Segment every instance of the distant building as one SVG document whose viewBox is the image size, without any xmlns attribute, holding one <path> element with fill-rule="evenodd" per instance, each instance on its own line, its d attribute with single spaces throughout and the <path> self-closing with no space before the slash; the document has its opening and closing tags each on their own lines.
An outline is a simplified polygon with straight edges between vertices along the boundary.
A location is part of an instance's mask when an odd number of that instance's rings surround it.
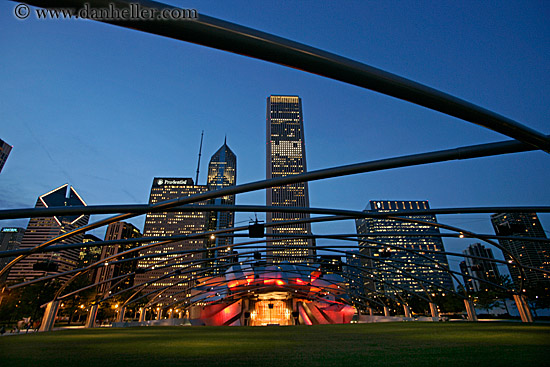
<svg viewBox="0 0 550 367">
<path fill-rule="evenodd" d="M 491 215 L 491 221 L 496 234 L 500 236 L 529 237 L 547 238 L 547 237 L 536 213 L 500 213 Z M 520 261 L 520 263 L 527 266 L 546 270 L 550 270 L 550 250 L 548 243 L 531 241 L 516 239 L 512 240 L 506 239 L 500 239 L 498 243 L 507 250 Z M 550 278 L 548 274 L 532 270 L 525 269 L 526 277 L 525 288 L 536 288 L 541 287 L 546 288 L 550 288 Z M 514 284 L 519 288 L 521 274 L 517 266 L 509 263 L 508 268 Z M 507 261 L 512 261 L 511 257 L 504 252 L 504 256 Z"/>
<path fill-rule="evenodd" d="M 337 274 L 341 275 L 343 270 L 342 267 L 342 263 L 341 256 L 331 255 L 320 255 L 318 260 L 320 267 L 320 271 L 324 274 Z"/>
<path fill-rule="evenodd" d="M 381 292 L 396 293 L 406 292 L 424 293 L 424 287 L 431 291 L 443 291 L 447 289 L 454 289 L 450 275 L 439 267 L 434 261 L 448 268 L 447 257 L 443 254 L 444 246 L 439 233 L 439 229 L 430 225 L 382 218 L 362 218 L 356 220 L 357 233 L 361 236 L 359 244 L 360 252 L 369 259 L 366 264 L 368 269 L 371 269 L 376 290 Z M 422 214 L 406 215 L 406 212 L 428 210 L 429 206 L 428 201 L 370 201 L 364 213 L 395 213 L 401 217 L 437 223 L 436 215 L 428 214 Z M 378 245 L 366 241 L 376 241 L 387 246 Z"/>
<path fill-rule="evenodd" d="M 120 256 L 112 260 L 116 264 L 98 267 L 94 283 L 98 284 L 97 291 L 100 295 L 110 291 L 115 293 L 128 288 L 133 285 L 135 275 L 129 275 L 136 272 L 138 260 L 131 260 L 138 257 L 138 253 L 134 252 L 129 254 Z M 105 236 L 105 241 L 110 241 L 123 240 L 142 237 L 141 233 L 134 225 L 124 222 L 117 222 L 109 224 Z M 106 259 L 112 256 L 140 246 L 140 243 L 130 242 L 111 245 L 103 246 L 100 255 L 100 260 Z M 120 277 L 128 274 L 128 277 L 118 278 Z"/>
<path fill-rule="evenodd" d="M 24 228 L 14 227 L 4 227 L 0 232 L 0 251 L 8 251 L 15 250 L 19 249 L 25 230 Z M 8 258 L 0 258 L 0 269 L 3 269 L 8 263 L 12 261 L 15 257 L 10 257 Z M 0 278 L 0 284 L 5 282 L 7 278 L 7 273 Z"/>
<path fill-rule="evenodd" d="M 79 253 L 79 261 L 77 267 L 79 268 L 83 268 L 93 263 L 98 261 L 100 257 L 102 249 L 100 246 L 88 246 L 80 248 Z M 91 234 L 85 234 L 83 239 L 83 243 L 89 244 L 102 240 L 99 238 Z M 87 276 L 89 280 L 93 282 L 96 276 L 97 268 L 91 270 L 87 272 Z"/>
<path fill-rule="evenodd" d="M 75 269 L 79 262 L 79 249 L 69 249 L 56 252 L 41 253 L 32 255 L 20 261 L 11 268 L 8 277 L 8 282 L 30 280 L 52 274 L 65 272 Z M 68 215 L 49 217 L 31 218 L 21 242 L 20 249 L 31 249 L 53 238 L 88 224 L 89 215 Z M 39 197 L 35 206 L 37 208 L 60 207 L 73 207 L 86 206 L 86 204 L 73 187 L 65 184 Z M 84 234 L 77 234 L 55 244 L 83 243 Z M 66 275 L 59 278 L 61 280 L 68 280 L 72 275 Z"/>
<path fill-rule="evenodd" d="M 460 263 L 460 267 L 466 289 L 470 292 L 476 292 L 486 290 L 492 288 L 490 285 L 479 280 L 471 278 L 472 276 L 489 282 L 498 284 L 500 281 L 500 273 L 496 263 L 487 260 L 465 257 L 465 260 Z M 471 244 L 466 250 L 462 251 L 465 255 L 485 258 L 495 260 L 491 249 L 483 246 L 479 243 Z"/>
<path fill-rule="evenodd" d="M 360 255 L 360 251 L 356 250 L 347 252 L 346 257 L 346 263 L 343 269 L 343 273 L 347 283 L 348 289 L 348 293 L 350 300 L 355 307 L 362 310 L 366 309 L 365 298 L 366 294 L 365 289 L 366 275 L 367 273 L 363 271 L 365 260 Z"/>
<path fill-rule="evenodd" d="M 13 147 L 1 139 L 0 140 L 0 172 L 1 172 Z"/>
<path fill-rule="evenodd" d="M 266 175 L 267 179 L 299 174 L 307 172 L 306 162 L 305 141 L 301 99 L 297 96 L 277 96 L 273 95 L 267 98 L 266 135 L 266 148 L 267 152 Z M 284 261 L 295 263 L 314 261 L 311 257 L 317 253 L 312 248 L 316 243 L 311 239 L 280 239 L 282 240 L 267 243 L 267 261 L 276 263 Z M 267 197 L 266 202 L 268 206 L 303 207 L 309 207 L 308 182 L 304 182 L 266 189 Z M 267 227 L 267 237 L 276 239 L 278 234 L 311 234 L 311 227 L 308 223 L 271 227 Z M 290 213 L 268 212 L 266 216 L 268 222 L 278 222 L 305 219 L 311 218 L 308 213 Z M 288 249 L 279 249 L 282 247 L 288 247 Z"/>
<path fill-rule="evenodd" d="M 236 156 L 227 145 L 226 139 L 223 144 L 219 149 L 211 158 L 209 163 L 208 170 L 207 186 L 209 191 L 213 191 L 227 187 L 236 185 L 237 163 Z M 231 247 L 219 248 L 233 245 L 233 237 L 219 237 L 217 236 L 213 239 L 207 238 L 207 249 L 217 248 L 207 252 L 207 258 L 217 259 L 209 263 L 209 266 L 214 267 L 212 274 L 221 274 L 225 273 L 226 267 L 232 260 L 226 256 L 231 255 Z M 206 230 L 213 231 L 230 228 L 234 227 L 234 211 L 219 211 L 208 213 L 207 224 Z M 230 195 L 209 200 L 209 204 L 214 205 L 235 205 L 235 195 Z"/>
<path fill-rule="evenodd" d="M 164 304 L 171 302 L 170 298 L 175 301 L 184 299 L 187 295 L 189 284 L 188 279 L 196 277 L 202 272 L 202 259 L 204 259 L 204 238 L 198 238 L 178 241 L 167 244 L 149 248 L 139 252 L 140 256 L 151 256 L 138 261 L 138 273 L 135 277 L 135 284 L 149 283 L 144 291 L 148 293 L 166 288 L 162 295 Z M 206 216 L 205 212 L 155 212 L 147 214 L 144 227 L 144 237 L 189 235 L 205 232 Z M 204 185 L 195 185 L 191 178 L 164 178 L 156 177 L 153 181 L 150 195 L 149 204 L 153 204 L 164 201 L 206 192 L 208 188 Z M 164 276 L 176 271 L 183 273 L 159 279 Z M 186 255 L 181 253 L 181 251 L 197 251 Z M 205 201 L 194 205 L 204 205 Z"/>
</svg>

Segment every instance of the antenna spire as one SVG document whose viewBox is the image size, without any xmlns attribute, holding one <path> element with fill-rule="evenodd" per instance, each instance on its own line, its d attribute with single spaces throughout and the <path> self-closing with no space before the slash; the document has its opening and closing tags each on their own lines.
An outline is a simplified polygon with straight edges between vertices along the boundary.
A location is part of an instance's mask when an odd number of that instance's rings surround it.
<svg viewBox="0 0 550 367">
<path fill-rule="evenodd" d="M 196 172 L 196 176 L 195 185 L 198 185 L 199 173 L 201 156 L 202 150 L 203 140 L 204 130 L 202 130 L 201 134 L 201 138 L 199 151 L 198 158 L 198 163 Z"/>
</svg>

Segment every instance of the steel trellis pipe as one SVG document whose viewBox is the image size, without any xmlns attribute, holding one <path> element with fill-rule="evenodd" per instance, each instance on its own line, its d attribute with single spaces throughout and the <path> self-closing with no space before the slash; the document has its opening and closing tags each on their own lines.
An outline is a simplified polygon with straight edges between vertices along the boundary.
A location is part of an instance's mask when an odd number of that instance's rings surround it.
<svg viewBox="0 0 550 367">
<path fill-rule="evenodd" d="M 132 20 L 100 20 L 103 22 L 201 45 L 247 56 L 294 68 L 378 92 L 428 108 L 484 127 L 508 136 L 542 150 L 550 152 L 550 141 L 547 136 L 510 119 L 435 89 L 359 62 L 309 46 L 246 27 L 204 15 L 199 15 L 198 19 L 185 21 L 177 20 L 148 21 Z M 177 9 L 169 5 L 147 0 L 88 0 L 91 8 L 106 8 L 111 3 L 120 8 L 128 8 L 130 3 L 139 3 L 141 7 L 161 11 L 168 8 Z M 40 7 L 71 8 L 82 8 L 82 1 L 74 0 L 27 0 L 28 4 Z"/>
</svg>

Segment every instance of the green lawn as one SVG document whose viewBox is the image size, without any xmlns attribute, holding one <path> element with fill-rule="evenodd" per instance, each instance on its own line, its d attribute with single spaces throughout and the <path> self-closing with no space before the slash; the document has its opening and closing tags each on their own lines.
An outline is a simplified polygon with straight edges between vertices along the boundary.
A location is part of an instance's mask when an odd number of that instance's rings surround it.
<svg viewBox="0 0 550 367">
<path fill-rule="evenodd" d="M 393 323 L 275 327 L 152 327 L 117 329 L 85 329 L 0 337 L 0 366 L 95 366 L 167 366 L 184 365 L 201 367 L 208 366 L 394 366 L 462 366 L 550 366 L 550 325 L 525 325 L 516 323 Z"/>
</svg>

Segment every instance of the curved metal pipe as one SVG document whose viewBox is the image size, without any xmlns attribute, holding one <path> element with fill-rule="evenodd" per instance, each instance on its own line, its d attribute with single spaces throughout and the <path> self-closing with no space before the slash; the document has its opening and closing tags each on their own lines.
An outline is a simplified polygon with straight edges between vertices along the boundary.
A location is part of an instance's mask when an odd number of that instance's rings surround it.
<svg viewBox="0 0 550 367">
<path fill-rule="evenodd" d="M 550 140 L 543 134 L 503 116 L 435 89 L 368 65 L 277 36 L 201 14 L 198 19 L 185 21 L 177 20 L 146 21 L 132 20 L 121 21 L 109 20 L 101 21 L 120 26 L 235 53 L 287 66 L 378 92 L 428 108 L 484 127 L 508 136 L 550 153 Z M 142 7 L 161 11 L 167 8 L 176 8 L 169 5 L 147 0 L 89 0 L 90 7 L 101 8 L 107 7 L 109 3 L 113 3 L 119 8 L 128 8 L 130 3 L 139 3 Z M 27 0 L 28 4 L 40 7 L 52 7 L 79 8 L 83 6 L 80 0 Z"/>
</svg>

